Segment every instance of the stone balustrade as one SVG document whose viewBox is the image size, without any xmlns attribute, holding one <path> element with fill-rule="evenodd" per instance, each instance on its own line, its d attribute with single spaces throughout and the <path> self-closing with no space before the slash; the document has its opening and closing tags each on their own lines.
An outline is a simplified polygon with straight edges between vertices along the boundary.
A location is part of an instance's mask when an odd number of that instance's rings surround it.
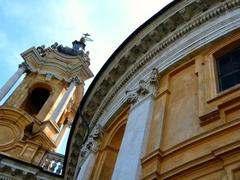
<svg viewBox="0 0 240 180">
<path fill-rule="evenodd" d="M 46 171 L 52 172 L 52 173 L 60 175 L 62 174 L 63 165 L 64 159 L 64 155 L 56 153 L 50 152 L 46 152 L 40 164 L 41 167 Z"/>
</svg>

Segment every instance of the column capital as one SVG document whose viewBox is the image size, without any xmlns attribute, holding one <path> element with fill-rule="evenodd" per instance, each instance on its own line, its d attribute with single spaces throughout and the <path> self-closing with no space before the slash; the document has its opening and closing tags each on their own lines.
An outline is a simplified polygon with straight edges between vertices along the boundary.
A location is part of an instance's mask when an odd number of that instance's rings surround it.
<svg viewBox="0 0 240 180">
<path fill-rule="evenodd" d="M 26 62 L 22 62 L 21 65 L 20 63 L 18 67 L 23 69 L 25 73 L 26 72 L 28 73 L 31 72 L 31 70 L 29 66 Z"/>
<path fill-rule="evenodd" d="M 71 83 L 74 83 L 76 85 L 84 84 L 84 82 L 77 76 L 71 78 Z"/>
<path fill-rule="evenodd" d="M 160 76 L 157 68 L 153 68 L 150 77 L 146 80 L 140 80 L 137 88 L 130 90 L 128 90 L 124 93 L 126 93 L 127 97 L 126 99 L 128 103 L 133 104 L 134 104 L 140 100 L 140 99 L 149 94 L 152 94 L 153 96 L 157 96 L 158 92 L 159 84 L 159 80 Z"/>
<path fill-rule="evenodd" d="M 92 152 L 96 153 L 99 149 L 101 142 L 102 136 L 103 138 L 103 133 L 104 133 L 103 129 L 100 124 L 97 124 L 93 129 L 89 136 L 87 140 L 83 145 L 81 149 L 81 157 L 85 157 L 91 152 Z"/>
<path fill-rule="evenodd" d="M 18 69 L 5 84 L 0 90 L 0 100 L 2 100 L 5 96 L 18 80 L 22 75 L 23 73 L 28 72 L 26 71 L 30 69 L 29 68 L 27 64 L 25 63 L 27 62 L 22 62 L 24 63 L 20 64 Z"/>
</svg>

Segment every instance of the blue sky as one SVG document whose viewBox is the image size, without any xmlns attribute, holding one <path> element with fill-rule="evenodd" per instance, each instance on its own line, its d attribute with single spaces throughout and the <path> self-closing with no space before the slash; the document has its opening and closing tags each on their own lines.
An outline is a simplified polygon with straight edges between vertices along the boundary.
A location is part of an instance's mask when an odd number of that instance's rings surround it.
<svg viewBox="0 0 240 180">
<path fill-rule="evenodd" d="M 90 50 L 91 65 L 90 67 L 95 75 L 98 72 L 107 59 L 122 42 L 138 27 L 172 0 L 36 0 L 0 0 L 0 67 L 1 71 L 0 82 L 0 87 L 2 87 L 9 77 L 16 71 L 18 66 L 22 61 L 20 53 L 33 46 L 39 46 L 43 44 L 50 47 L 55 41 L 66 46 L 71 46 L 71 42 L 76 39 L 79 40 L 82 34 L 87 32 L 92 35 L 93 42 L 87 43 L 86 50 Z M 66 137 L 58 151 L 64 153 L 65 149 Z M 88 87 L 92 79 L 85 83 Z"/>
</svg>

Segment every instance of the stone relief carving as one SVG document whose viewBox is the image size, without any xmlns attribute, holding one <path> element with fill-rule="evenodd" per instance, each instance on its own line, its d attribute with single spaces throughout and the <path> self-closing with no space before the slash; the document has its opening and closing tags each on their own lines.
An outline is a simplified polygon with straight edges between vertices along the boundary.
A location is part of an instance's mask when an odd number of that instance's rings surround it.
<svg viewBox="0 0 240 180">
<path fill-rule="evenodd" d="M 137 102 L 138 98 L 139 95 L 135 92 L 130 92 L 127 97 L 127 102 L 131 104 L 133 104 Z M 127 95 L 127 90 L 126 93 Z"/>
<path fill-rule="evenodd" d="M 146 95 L 150 93 L 154 95 L 155 96 L 157 95 L 157 91 L 159 87 L 159 73 L 157 68 L 153 68 L 152 72 L 150 76 L 147 81 L 143 80 L 140 80 L 139 83 L 138 87 L 134 89 L 130 90 L 128 90 L 125 92 L 127 96 L 127 102 L 131 104 L 132 104 L 136 103 L 139 99 L 140 97 L 144 97 Z"/>
<path fill-rule="evenodd" d="M 148 83 L 146 81 L 142 80 L 139 81 L 139 86 L 137 90 L 137 94 L 141 95 L 145 95 L 149 92 L 148 87 Z"/>
<path fill-rule="evenodd" d="M 153 68 L 152 71 L 151 75 L 150 76 L 149 83 L 150 87 L 149 85 L 149 91 L 155 96 L 157 96 L 158 92 L 159 84 L 160 74 L 157 68 Z"/>
<path fill-rule="evenodd" d="M 97 152 L 100 146 L 100 142 L 103 135 L 103 129 L 100 124 L 97 124 L 92 131 L 89 136 L 86 142 L 82 146 L 81 151 L 80 153 L 81 157 L 86 157 L 90 152 L 91 151 L 95 153 Z"/>
<path fill-rule="evenodd" d="M 159 79 L 159 73 L 157 68 L 153 68 L 152 72 L 150 76 L 150 83 L 153 84 L 158 83 Z"/>
</svg>

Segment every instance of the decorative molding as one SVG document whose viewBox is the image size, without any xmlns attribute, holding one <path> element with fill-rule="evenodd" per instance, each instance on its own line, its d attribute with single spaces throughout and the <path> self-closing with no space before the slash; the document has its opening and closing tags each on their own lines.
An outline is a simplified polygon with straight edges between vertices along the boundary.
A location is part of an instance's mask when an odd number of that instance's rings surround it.
<svg viewBox="0 0 240 180">
<path fill-rule="evenodd" d="M 204 139 L 211 139 L 211 136 L 218 136 L 223 133 L 231 132 L 235 130 L 239 127 L 240 123 L 239 119 L 234 122 L 229 122 L 223 126 L 222 127 L 218 127 L 213 130 L 209 130 L 209 131 L 204 133 L 198 137 L 196 137 L 192 139 L 194 141 L 188 140 L 186 141 L 183 146 L 179 145 L 180 144 L 176 145 L 176 149 L 161 151 L 160 149 L 156 149 L 156 150 L 146 155 L 141 159 L 141 163 L 143 168 L 143 172 L 144 172 L 144 168 L 148 169 L 148 165 L 152 165 L 149 163 L 154 161 L 160 165 L 156 167 L 161 166 L 161 162 L 163 158 L 173 157 L 178 153 L 190 148 L 193 144 L 197 144 Z M 227 157 L 226 154 L 228 153 L 232 154 L 234 150 L 235 151 L 239 153 L 240 142 L 237 140 L 235 141 L 228 143 L 230 144 L 225 144 L 222 146 L 217 147 L 213 149 L 212 149 L 210 153 L 202 154 L 202 156 L 191 161 L 175 167 L 172 170 L 164 172 L 164 173 L 160 175 L 163 177 L 167 176 L 167 178 L 171 177 L 176 174 L 184 172 L 187 169 L 193 172 L 191 167 L 197 166 L 201 163 L 209 164 L 206 162 L 209 160 L 208 157 L 211 159 L 216 159 L 220 158 L 222 163 L 223 158 L 221 157 Z M 158 172 L 158 167 L 154 170 L 151 166 L 153 172 Z M 143 173 L 143 180 L 144 178 L 149 175 L 145 173 L 145 176 Z"/>
<path fill-rule="evenodd" d="M 131 103 L 132 104 L 136 103 L 139 100 L 140 96 L 144 96 L 149 93 L 148 86 L 147 82 L 143 80 L 140 80 L 137 88 L 130 90 L 128 90 L 125 92 L 128 97 L 127 98 L 127 102 Z"/>
<path fill-rule="evenodd" d="M 69 56 L 62 54 L 61 54 L 54 50 L 50 48 L 48 48 L 44 51 L 45 55 L 43 56 L 40 55 L 37 49 L 33 47 L 27 50 L 21 54 L 24 60 L 27 64 L 31 71 L 31 72 L 45 75 L 50 73 L 51 74 L 57 79 L 66 81 L 67 82 L 71 82 L 70 78 L 74 76 L 79 76 L 84 81 L 92 77 L 93 77 L 93 75 L 91 71 L 88 66 L 89 66 L 89 59 L 84 58 L 79 56 Z"/>
<path fill-rule="evenodd" d="M 133 104 L 137 102 L 139 97 L 139 96 L 140 95 L 135 92 L 129 92 L 129 95 L 126 90 L 127 97 L 127 101 L 129 104 Z"/>
<path fill-rule="evenodd" d="M 214 121 L 220 119 L 220 113 L 219 109 L 215 109 L 217 110 L 214 110 L 204 115 L 199 117 L 200 121 L 200 125 L 202 126 Z"/>
<path fill-rule="evenodd" d="M 86 142 L 82 146 L 81 151 L 80 153 L 81 157 L 86 157 L 91 151 L 95 153 L 97 152 L 100 146 L 101 140 L 101 139 L 103 136 L 103 129 L 100 124 L 97 124 L 92 131 L 89 136 Z"/>
</svg>

